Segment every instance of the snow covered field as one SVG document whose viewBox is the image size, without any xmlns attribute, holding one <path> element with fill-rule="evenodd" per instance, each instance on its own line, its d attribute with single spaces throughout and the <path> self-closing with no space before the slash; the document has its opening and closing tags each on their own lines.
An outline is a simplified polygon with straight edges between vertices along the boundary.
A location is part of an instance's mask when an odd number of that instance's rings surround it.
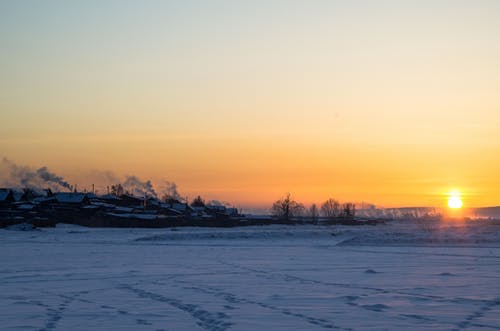
<svg viewBox="0 0 500 331">
<path fill-rule="evenodd" d="M 356 330 L 500 330 L 500 226 L 482 222 L 473 224 L 399 223 L 364 227 L 276 226 L 222 229 L 196 228 L 162 229 L 94 229 L 65 225 L 56 228 L 31 231 L 0 230 L 0 330 L 319 330 L 323 329 Z"/>
</svg>

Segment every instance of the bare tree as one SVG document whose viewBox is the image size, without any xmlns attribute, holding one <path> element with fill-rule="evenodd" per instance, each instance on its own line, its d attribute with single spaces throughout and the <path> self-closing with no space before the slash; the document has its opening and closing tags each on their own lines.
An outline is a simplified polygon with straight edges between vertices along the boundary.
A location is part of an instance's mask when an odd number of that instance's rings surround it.
<svg viewBox="0 0 500 331">
<path fill-rule="evenodd" d="M 177 190 L 177 186 L 174 182 L 170 182 L 166 181 L 164 184 L 165 186 L 163 190 L 162 200 L 168 203 L 174 203 L 179 202 L 183 199 L 182 198 L 178 192 Z"/>
<path fill-rule="evenodd" d="M 194 207 L 205 207 L 205 203 L 203 199 L 202 200 L 201 196 L 198 196 L 192 201 L 191 206 Z"/>
<path fill-rule="evenodd" d="M 342 216 L 345 217 L 353 218 L 355 216 L 356 208 L 355 204 L 353 203 L 348 202 L 343 204 L 342 205 Z"/>
<path fill-rule="evenodd" d="M 126 193 L 122 185 L 121 184 L 111 185 L 111 194 L 116 196 L 120 196 Z"/>
<path fill-rule="evenodd" d="M 309 215 L 311 218 L 313 222 L 317 222 L 319 214 L 319 211 L 317 205 L 314 203 L 310 206 L 309 211 Z"/>
<path fill-rule="evenodd" d="M 340 216 L 340 204 L 337 200 L 330 198 L 324 202 L 321 206 L 321 212 L 323 216 L 328 217 L 336 217 Z"/>
<path fill-rule="evenodd" d="M 290 220 L 292 217 L 301 215 L 305 209 L 303 205 L 297 202 L 291 198 L 290 193 L 287 193 L 285 197 L 274 202 L 271 211 L 273 215 L 281 219 L 286 220 Z"/>
</svg>

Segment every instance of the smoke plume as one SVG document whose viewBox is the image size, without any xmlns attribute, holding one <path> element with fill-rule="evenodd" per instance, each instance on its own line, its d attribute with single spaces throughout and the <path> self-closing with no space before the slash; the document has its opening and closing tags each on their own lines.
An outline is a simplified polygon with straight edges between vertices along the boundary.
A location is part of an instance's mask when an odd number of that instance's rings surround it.
<svg viewBox="0 0 500 331">
<path fill-rule="evenodd" d="M 126 178 L 122 185 L 124 189 L 132 194 L 132 195 L 142 197 L 147 196 L 156 198 L 158 197 L 156 193 L 150 180 L 144 181 L 139 180 L 136 176 L 126 176 Z"/>
<path fill-rule="evenodd" d="M 45 166 L 36 169 L 26 166 L 18 165 L 6 158 L 2 158 L 0 164 L 0 187 L 6 187 L 20 190 L 28 188 L 38 193 L 43 193 L 45 189 L 50 189 L 55 192 L 58 191 L 72 191 L 72 186 L 62 177 L 52 172 Z M 151 180 L 144 181 L 133 175 L 129 175 L 122 179 L 110 171 L 104 171 L 94 170 L 86 174 L 81 174 L 84 178 L 83 180 L 87 185 L 92 184 L 92 188 L 99 187 L 103 193 L 110 187 L 121 185 L 123 191 L 138 197 L 150 197 L 159 198 Z M 181 200 L 181 196 L 178 192 L 176 183 L 167 181 L 162 181 L 158 187 L 162 194 L 161 197 L 170 197 L 176 199 Z M 84 185 L 78 187 L 86 189 Z"/>
<path fill-rule="evenodd" d="M 2 186 L 6 186 L 18 189 L 28 188 L 39 192 L 48 188 L 52 190 L 61 191 L 71 190 L 71 185 L 64 180 L 63 177 L 57 175 L 49 171 L 47 167 L 44 166 L 38 169 L 34 170 L 32 168 L 25 166 L 20 166 L 11 161 L 3 157 L 1 166 L 2 170 Z"/>
<path fill-rule="evenodd" d="M 182 202 L 182 198 L 178 191 L 176 183 L 164 180 L 165 181 L 162 181 L 158 187 L 158 191 L 161 192 L 160 197 L 163 199 L 174 199 Z"/>
</svg>

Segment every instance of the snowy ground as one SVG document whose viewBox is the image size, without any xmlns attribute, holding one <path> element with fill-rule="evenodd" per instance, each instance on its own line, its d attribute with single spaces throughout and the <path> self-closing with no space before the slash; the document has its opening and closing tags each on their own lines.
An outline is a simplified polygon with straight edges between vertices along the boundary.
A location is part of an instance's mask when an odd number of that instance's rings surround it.
<svg viewBox="0 0 500 331">
<path fill-rule="evenodd" d="M 349 227 L 279 226 L 221 229 L 91 229 L 66 225 L 38 231 L 0 230 L 0 330 L 322 330 L 500 330 L 500 225 L 474 224 L 395 223 L 379 226 Z"/>
</svg>

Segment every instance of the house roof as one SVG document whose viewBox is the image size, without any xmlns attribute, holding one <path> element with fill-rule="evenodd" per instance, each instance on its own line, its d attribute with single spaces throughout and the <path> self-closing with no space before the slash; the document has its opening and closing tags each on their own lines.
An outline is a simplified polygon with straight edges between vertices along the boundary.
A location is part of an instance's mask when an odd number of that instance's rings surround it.
<svg viewBox="0 0 500 331">
<path fill-rule="evenodd" d="M 206 208 L 214 211 L 226 211 L 227 208 L 225 206 L 221 205 L 212 205 L 210 204 L 206 206 Z"/>
<path fill-rule="evenodd" d="M 104 202 L 97 201 L 93 201 L 91 204 L 95 206 L 107 208 L 115 208 L 115 205 L 113 204 L 108 203 Z"/>
<path fill-rule="evenodd" d="M 21 200 L 23 197 L 24 193 L 23 192 L 19 192 L 15 191 L 13 193 L 14 200 L 17 201 L 21 201 Z"/>
<path fill-rule="evenodd" d="M 108 200 L 113 200 L 117 201 L 121 200 L 120 198 L 115 195 L 111 194 L 106 194 L 102 195 L 96 197 L 99 199 Z"/>
<path fill-rule="evenodd" d="M 8 195 L 13 193 L 12 192 L 10 189 L 0 189 L 0 201 L 4 201 L 10 196 Z"/>
<path fill-rule="evenodd" d="M 185 211 L 188 207 L 187 204 L 181 203 L 173 203 L 171 208 L 175 210 L 181 211 Z"/>
<path fill-rule="evenodd" d="M 112 213 L 107 213 L 106 215 L 122 218 L 132 219 L 145 220 L 156 220 L 161 219 L 166 217 L 161 215 L 142 214 L 138 214 L 132 213 L 128 214 Z"/>
<path fill-rule="evenodd" d="M 128 213 L 132 213 L 134 210 L 134 208 L 130 207 L 125 207 L 115 206 L 114 210 L 117 212 Z"/>
<path fill-rule="evenodd" d="M 182 214 L 182 211 L 180 210 L 175 209 L 170 207 L 170 204 L 162 203 L 161 202 L 160 207 L 163 209 L 175 214 L 180 215 Z"/>
<path fill-rule="evenodd" d="M 61 192 L 63 193 L 58 193 L 54 194 L 54 198 L 60 203 L 82 203 L 87 197 L 88 196 L 84 193 L 71 193 Z"/>
<path fill-rule="evenodd" d="M 57 200 L 53 197 L 38 197 L 31 200 L 34 203 L 42 203 L 53 202 Z"/>
<path fill-rule="evenodd" d="M 142 202 L 143 200 L 143 198 L 139 198 L 135 196 L 126 194 L 122 195 L 120 197 L 121 200 L 129 201 Z"/>
<path fill-rule="evenodd" d="M 28 203 L 25 203 L 17 205 L 17 209 L 22 210 L 33 210 L 35 206 L 34 204 Z"/>
</svg>

